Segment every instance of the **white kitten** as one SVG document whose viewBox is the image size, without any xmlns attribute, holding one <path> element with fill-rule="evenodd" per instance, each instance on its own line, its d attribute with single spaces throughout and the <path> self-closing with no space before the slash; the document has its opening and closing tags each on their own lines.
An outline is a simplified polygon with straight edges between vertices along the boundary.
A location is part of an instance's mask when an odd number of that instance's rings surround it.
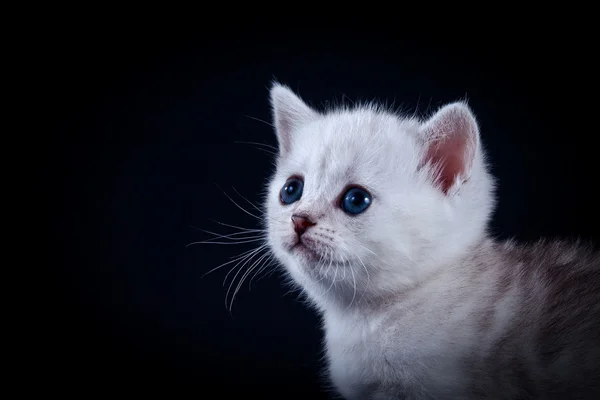
<svg viewBox="0 0 600 400">
<path fill-rule="evenodd" d="M 600 396 L 600 280 L 598 255 L 590 250 L 557 243 L 541 243 L 528 247 L 497 243 L 488 238 L 485 229 L 494 206 L 493 181 L 487 170 L 477 122 L 465 103 L 447 104 L 428 120 L 406 119 L 373 106 L 332 110 L 323 115 L 308 106 L 285 86 L 275 84 L 270 91 L 279 149 L 276 172 L 269 182 L 266 207 L 268 240 L 272 252 L 323 315 L 331 382 L 345 399 L 594 398 Z"/>
</svg>

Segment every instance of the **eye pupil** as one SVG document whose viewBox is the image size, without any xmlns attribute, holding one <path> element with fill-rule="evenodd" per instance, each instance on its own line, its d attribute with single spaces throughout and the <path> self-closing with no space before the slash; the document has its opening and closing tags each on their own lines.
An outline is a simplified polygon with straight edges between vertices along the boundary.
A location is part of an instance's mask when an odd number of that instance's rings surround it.
<svg viewBox="0 0 600 400">
<path fill-rule="evenodd" d="M 350 202 L 351 201 L 353 205 L 360 205 L 363 201 L 364 203 L 364 197 L 358 194 L 354 194 L 356 195 L 351 196 Z"/>
</svg>

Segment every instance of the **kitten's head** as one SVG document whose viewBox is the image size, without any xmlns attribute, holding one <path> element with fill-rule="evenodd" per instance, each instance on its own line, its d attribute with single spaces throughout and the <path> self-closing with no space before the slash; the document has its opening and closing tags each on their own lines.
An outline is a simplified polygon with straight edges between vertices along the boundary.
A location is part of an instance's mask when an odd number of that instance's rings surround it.
<svg viewBox="0 0 600 400">
<path fill-rule="evenodd" d="M 484 237 L 487 222 L 493 206 L 493 181 L 486 171 L 477 122 L 466 103 L 455 103 L 443 107 L 427 120 L 406 119 L 372 106 L 349 109 L 335 109 L 325 113 L 316 112 L 285 86 L 275 84 L 271 90 L 271 101 L 279 149 L 276 172 L 269 183 L 266 202 L 268 239 L 272 251 L 296 281 L 322 306 L 328 298 L 345 302 L 373 298 L 411 285 L 461 256 L 474 244 Z"/>
</svg>

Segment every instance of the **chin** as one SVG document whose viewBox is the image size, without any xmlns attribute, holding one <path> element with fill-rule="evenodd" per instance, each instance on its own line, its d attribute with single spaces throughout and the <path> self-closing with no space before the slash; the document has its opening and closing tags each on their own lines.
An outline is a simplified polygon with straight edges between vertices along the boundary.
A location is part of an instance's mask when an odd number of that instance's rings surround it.
<svg viewBox="0 0 600 400">
<path fill-rule="evenodd" d="M 290 252 L 292 256 L 296 258 L 302 265 L 309 266 L 315 266 L 320 263 L 323 259 L 318 253 L 302 242 L 298 242 L 290 248 Z"/>
</svg>

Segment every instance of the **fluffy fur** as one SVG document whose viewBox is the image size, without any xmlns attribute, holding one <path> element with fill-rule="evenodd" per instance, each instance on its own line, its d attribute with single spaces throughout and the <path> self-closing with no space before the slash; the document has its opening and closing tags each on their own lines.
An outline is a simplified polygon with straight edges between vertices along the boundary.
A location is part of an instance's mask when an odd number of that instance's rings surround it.
<svg viewBox="0 0 600 400">
<path fill-rule="evenodd" d="M 335 109 L 325 113 L 316 112 L 285 86 L 275 84 L 270 91 L 279 149 L 276 171 L 269 182 L 266 202 L 268 243 L 273 253 L 323 316 L 329 376 L 337 391 L 346 399 L 582 399 L 600 398 L 600 257 L 589 248 L 561 243 L 543 242 L 530 246 L 496 242 L 487 236 L 486 227 L 494 206 L 494 182 L 487 169 L 477 121 L 467 104 L 459 102 L 444 106 L 426 121 L 399 116 L 374 106 Z M 372 195 L 372 204 L 363 214 L 351 216 L 341 210 L 338 200 L 348 185 L 361 185 Z M 280 202 L 280 191 L 290 176 L 302 177 L 305 186 L 300 200 L 287 206 Z M 298 240 L 290 216 L 303 215 L 315 223 L 302 236 L 303 248 L 294 247 Z"/>
</svg>

